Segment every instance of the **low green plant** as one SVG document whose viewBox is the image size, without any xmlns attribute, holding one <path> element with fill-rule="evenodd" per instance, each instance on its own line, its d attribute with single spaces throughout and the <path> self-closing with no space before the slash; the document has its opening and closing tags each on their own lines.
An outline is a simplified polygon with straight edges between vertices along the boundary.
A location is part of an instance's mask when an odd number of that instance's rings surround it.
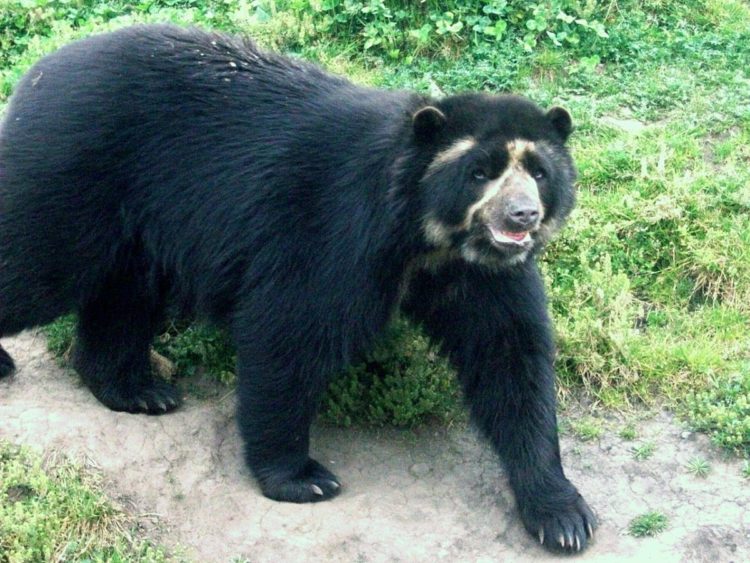
<svg viewBox="0 0 750 563">
<path fill-rule="evenodd" d="M 600 421 L 591 417 L 587 417 L 576 420 L 569 421 L 570 430 L 582 441 L 588 441 L 598 439 L 603 433 L 603 429 Z"/>
<path fill-rule="evenodd" d="M 186 25 L 199 25 L 204 27 L 239 32 L 257 31 L 260 41 L 269 37 L 269 28 L 277 42 L 284 38 L 291 42 L 298 40 L 299 26 L 290 24 L 289 18 L 282 13 L 272 19 L 263 10 L 261 3 L 248 1 L 230 2 L 223 0 L 100 0 L 93 1 L 74 0 L 6 0 L 0 4 L 0 103 L 8 98 L 13 86 L 27 68 L 41 56 L 73 40 L 88 34 L 105 31 L 131 24 L 169 21 Z"/>
<path fill-rule="evenodd" d="M 74 338 L 76 323 L 76 317 L 73 315 L 67 315 L 60 318 L 56 321 L 44 327 L 43 331 L 47 338 L 47 347 L 57 358 L 62 358 L 72 345 Z"/>
<path fill-rule="evenodd" d="M 667 528 L 668 520 L 664 514 L 656 511 L 652 511 L 633 518 L 629 524 L 629 533 L 635 537 L 639 537 L 654 536 L 662 532 Z"/>
<path fill-rule="evenodd" d="M 628 424 L 622 428 L 619 433 L 620 438 L 624 440 L 630 441 L 634 440 L 637 436 L 637 430 L 633 424 Z"/>
<path fill-rule="evenodd" d="M 653 454 L 655 450 L 655 444 L 651 442 L 647 442 L 637 446 L 634 446 L 631 450 L 633 454 L 634 459 L 638 461 L 644 461 L 650 458 Z"/>
<path fill-rule="evenodd" d="M 415 54 L 423 54 L 468 44 L 475 48 L 483 44 L 496 46 L 508 37 L 518 40 L 528 52 L 543 44 L 558 48 L 576 48 L 582 43 L 588 45 L 607 38 L 606 28 L 601 18 L 606 17 L 606 11 L 591 3 L 583 4 L 569 0 L 554 0 L 550 2 L 523 2 L 516 0 L 480 0 L 424 2 L 419 5 L 403 0 L 323 0 L 316 2 L 299 2 L 290 4 L 300 12 L 309 10 L 316 32 L 329 37 L 344 37 L 359 44 L 364 51 L 383 54 L 392 59 Z"/>
<path fill-rule="evenodd" d="M 236 357 L 234 348 L 225 332 L 214 328 L 199 324 L 181 325 L 171 324 L 166 331 L 156 338 L 154 345 L 155 350 L 166 357 L 174 363 L 177 373 L 183 376 L 193 376 L 200 372 L 205 373 L 224 384 L 232 384 L 235 380 L 235 371 Z"/>
<path fill-rule="evenodd" d="M 728 378 L 716 378 L 707 390 L 689 393 L 685 407 L 695 429 L 711 432 L 715 442 L 720 445 L 746 454 L 750 454 L 750 364 L 746 364 L 741 371 Z"/>
<path fill-rule="evenodd" d="M 322 417 L 327 422 L 347 426 L 354 423 L 363 423 L 375 425 L 394 424 L 398 426 L 412 426 L 429 418 L 435 418 L 447 421 L 455 419 L 460 411 L 460 400 L 454 372 L 422 332 L 401 318 L 397 318 L 392 324 L 387 333 L 364 361 L 354 366 L 333 381 L 323 402 Z"/>
<path fill-rule="evenodd" d="M 164 551 L 133 535 L 134 522 L 104 496 L 95 474 L 63 457 L 52 455 L 42 457 L 25 449 L 0 442 L 0 561 L 16 562 L 61 561 L 85 561 L 98 562 L 129 561 L 147 563 L 160 563 L 169 559 Z"/>
<path fill-rule="evenodd" d="M 686 465 L 686 468 L 688 472 L 697 477 L 704 478 L 710 473 L 711 467 L 709 463 L 703 458 L 696 457 L 691 459 L 690 459 Z"/>
</svg>

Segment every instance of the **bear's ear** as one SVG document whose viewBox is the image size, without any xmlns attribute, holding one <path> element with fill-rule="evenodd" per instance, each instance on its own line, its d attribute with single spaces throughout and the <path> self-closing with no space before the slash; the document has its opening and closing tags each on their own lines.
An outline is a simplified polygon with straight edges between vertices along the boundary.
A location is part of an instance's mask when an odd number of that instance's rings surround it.
<svg viewBox="0 0 750 563">
<path fill-rule="evenodd" d="M 447 121 L 445 114 L 435 107 L 431 106 L 426 106 L 417 111 L 412 118 L 415 137 L 420 141 L 427 142 L 433 141 L 437 135 L 443 128 Z"/>
<path fill-rule="evenodd" d="M 562 107 L 554 106 L 547 112 L 546 116 L 562 139 L 565 142 L 573 130 L 572 119 L 570 113 Z"/>
</svg>

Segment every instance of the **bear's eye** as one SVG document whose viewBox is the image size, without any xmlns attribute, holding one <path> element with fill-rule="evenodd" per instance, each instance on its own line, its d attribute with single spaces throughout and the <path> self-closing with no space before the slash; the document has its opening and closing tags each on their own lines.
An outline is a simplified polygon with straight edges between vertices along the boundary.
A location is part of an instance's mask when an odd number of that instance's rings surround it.
<svg viewBox="0 0 750 563">
<path fill-rule="evenodd" d="M 481 168 L 477 168 L 472 171 L 471 176 L 476 180 L 484 180 L 488 177 L 487 176 L 486 172 L 482 169 Z"/>
<path fill-rule="evenodd" d="M 536 180 L 541 180 L 545 178 L 546 177 L 546 173 L 541 169 L 537 169 L 532 173 L 532 177 Z"/>
</svg>

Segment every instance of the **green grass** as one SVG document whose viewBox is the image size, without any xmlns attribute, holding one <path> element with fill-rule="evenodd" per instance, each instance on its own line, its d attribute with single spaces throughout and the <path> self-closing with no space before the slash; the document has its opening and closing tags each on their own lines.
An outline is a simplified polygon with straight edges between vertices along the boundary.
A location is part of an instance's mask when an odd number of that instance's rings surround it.
<svg viewBox="0 0 750 563">
<path fill-rule="evenodd" d="M 219 0 L 11 0 L 0 7 L 0 104 L 25 69 L 43 54 L 76 37 L 138 21 L 175 21 L 250 33 L 266 45 L 316 61 L 357 81 L 379 86 L 449 93 L 470 89 L 521 92 L 543 105 L 559 104 L 571 109 L 577 126 L 571 145 L 579 170 L 579 204 L 567 227 L 542 260 L 557 334 L 560 397 L 564 401 L 582 394 L 603 407 L 626 408 L 642 404 L 670 406 L 696 428 L 710 433 L 719 445 L 750 456 L 750 382 L 750 106 L 746 100 L 750 81 L 750 7 L 740 0 L 627 0 L 583 3 L 565 0 L 540 3 L 489 0 L 367 1 L 347 0 L 226 2 Z M 398 325 L 379 350 L 337 382 L 325 402 L 327 419 L 340 423 L 366 422 L 412 424 L 424 419 L 452 417 L 458 404 L 450 372 L 418 333 Z M 170 332 L 157 344 L 187 372 L 203 365 L 220 380 L 231 380 L 232 352 L 214 332 L 193 328 Z"/>
<path fill-rule="evenodd" d="M 635 446 L 631 449 L 634 459 L 638 461 L 644 461 L 650 458 L 653 454 L 655 450 L 655 444 L 651 442 L 646 442 L 640 445 Z"/>
<path fill-rule="evenodd" d="M 697 429 L 711 431 L 715 442 L 738 451 L 747 450 L 750 443 L 750 363 L 743 365 L 743 372 L 736 374 L 729 374 L 725 377 L 717 377 L 701 391 L 691 392 L 687 397 L 685 410 Z"/>
<path fill-rule="evenodd" d="M 110 502 L 102 492 L 95 474 L 80 465 L 58 456 L 42 457 L 29 451 L 0 442 L 0 561 L 18 563 L 34 563 L 44 561 L 81 561 L 119 563 L 129 562 L 158 563 L 171 560 L 162 549 L 134 536 L 135 522 Z"/>
<path fill-rule="evenodd" d="M 686 466 L 686 470 L 693 475 L 697 477 L 704 478 L 709 474 L 711 470 L 711 466 L 706 460 L 702 458 L 696 457 L 689 460 Z"/>
<path fill-rule="evenodd" d="M 629 533 L 635 537 L 652 537 L 662 532 L 667 528 L 668 520 L 666 516 L 660 512 L 652 511 L 636 517 L 629 523 Z"/>
<path fill-rule="evenodd" d="M 619 433 L 620 438 L 624 440 L 631 441 L 635 439 L 638 435 L 635 426 L 631 424 L 628 424 L 622 428 Z"/>
<path fill-rule="evenodd" d="M 597 439 L 603 434 L 604 429 L 600 420 L 595 419 L 591 417 L 582 417 L 584 418 L 568 420 L 568 424 L 573 434 L 582 441 L 589 441 Z"/>
</svg>

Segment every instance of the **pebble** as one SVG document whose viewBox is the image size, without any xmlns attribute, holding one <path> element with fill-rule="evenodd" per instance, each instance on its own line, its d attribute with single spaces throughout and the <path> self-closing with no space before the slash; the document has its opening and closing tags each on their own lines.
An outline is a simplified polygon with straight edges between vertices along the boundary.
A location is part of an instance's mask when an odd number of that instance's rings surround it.
<svg viewBox="0 0 750 563">
<path fill-rule="evenodd" d="M 426 475 L 432 471 L 429 465 L 425 463 L 417 463 L 412 465 L 409 469 L 409 471 L 413 476 L 418 477 L 422 477 Z"/>
</svg>

